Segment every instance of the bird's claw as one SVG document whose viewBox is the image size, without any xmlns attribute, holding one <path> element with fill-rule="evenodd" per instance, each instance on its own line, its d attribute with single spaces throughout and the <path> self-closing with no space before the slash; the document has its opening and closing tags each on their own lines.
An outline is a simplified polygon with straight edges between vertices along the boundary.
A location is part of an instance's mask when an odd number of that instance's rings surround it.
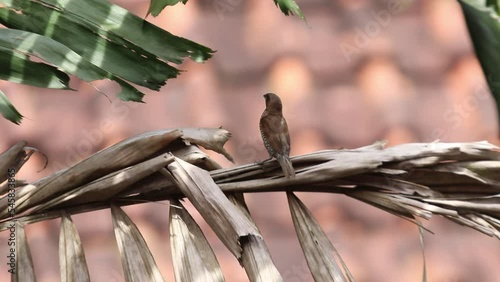
<svg viewBox="0 0 500 282">
<path fill-rule="evenodd" d="M 255 163 L 255 164 L 260 166 L 264 165 L 264 163 L 272 159 L 273 158 L 267 158 L 269 159 L 261 160 L 263 161 L 257 160 Z"/>
</svg>

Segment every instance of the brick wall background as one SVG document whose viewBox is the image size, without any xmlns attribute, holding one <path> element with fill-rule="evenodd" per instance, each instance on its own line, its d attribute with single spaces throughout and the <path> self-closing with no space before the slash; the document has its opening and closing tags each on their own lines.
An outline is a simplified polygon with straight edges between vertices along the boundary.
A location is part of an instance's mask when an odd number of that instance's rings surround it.
<svg viewBox="0 0 500 282">
<path fill-rule="evenodd" d="M 144 131 L 184 126 L 197 127 L 225 127 L 234 134 L 227 147 L 239 165 L 267 158 L 258 129 L 258 120 L 264 108 L 263 94 L 272 91 L 281 96 L 292 139 L 292 155 L 330 148 L 353 148 L 386 139 L 390 145 L 411 142 L 488 140 L 498 145 L 497 115 L 478 62 L 475 58 L 459 5 L 453 0 L 430 0 L 414 1 L 320 0 L 298 1 L 307 18 L 307 25 L 297 17 L 284 17 L 271 0 L 252 1 L 232 0 L 190 0 L 187 4 L 168 8 L 158 17 L 149 20 L 173 33 L 194 40 L 218 51 L 205 65 L 186 61 L 180 68 L 187 71 L 177 79 L 168 82 L 159 93 L 149 91 L 144 104 L 123 103 L 114 98 L 118 86 L 105 81 L 92 83 L 110 96 L 112 103 L 84 82 L 72 81 L 78 92 L 45 90 L 0 81 L 0 87 L 26 117 L 21 127 L 0 119 L 0 151 L 23 138 L 50 158 L 49 167 L 39 173 L 43 160 L 36 154 L 17 176 L 32 181 L 70 165 L 107 146 Z M 301 197 L 312 211 L 344 258 L 358 281 L 421 281 L 422 261 L 418 231 L 414 225 L 364 204 L 339 195 L 321 195 L 301 193 Z M 500 244 L 497 240 L 437 218 L 425 223 L 436 235 L 426 234 L 425 248 L 429 281 L 497 281 L 500 271 Z M 247 196 L 249 207 L 261 230 L 278 267 L 286 281 L 312 281 L 294 234 L 285 195 L 271 193 Z M 73 217 L 80 231 L 93 281 L 124 281 L 108 210 Z M 142 231 L 164 276 L 173 281 L 168 238 L 168 204 L 149 203 L 125 208 Z M 58 281 L 57 251 L 59 220 L 30 225 L 27 230 L 39 281 Z M 228 281 L 247 281 L 244 271 L 201 219 L 194 213 L 215 249 Z M 146 15 L 149 0 L 114 0 L 118 4 L 141 16 Z M 7 281 L 5 264 L 0 265 L 0 280 Z M 210 154 L 224 166 L 232 165 L 219 156 Z M 4 246 L 5 234 L 0 234 L 0 245 Z M 6 249 L 0 246 L 0 258 Z"/>
</svg>

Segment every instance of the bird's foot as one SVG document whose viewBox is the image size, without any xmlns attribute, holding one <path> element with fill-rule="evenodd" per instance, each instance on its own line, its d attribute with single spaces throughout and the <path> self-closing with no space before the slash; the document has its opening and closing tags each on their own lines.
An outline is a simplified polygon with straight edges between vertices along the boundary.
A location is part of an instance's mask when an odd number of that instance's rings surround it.
<svg viewBox="0 0 500 282">
<path fill-rule="evenodd" d="M 271 160 L 273 158 L 271 157 L 262 161 L 258 160 L 254 163 L 260 166 L 264 165 L 264 163 Z"/>
</svg>

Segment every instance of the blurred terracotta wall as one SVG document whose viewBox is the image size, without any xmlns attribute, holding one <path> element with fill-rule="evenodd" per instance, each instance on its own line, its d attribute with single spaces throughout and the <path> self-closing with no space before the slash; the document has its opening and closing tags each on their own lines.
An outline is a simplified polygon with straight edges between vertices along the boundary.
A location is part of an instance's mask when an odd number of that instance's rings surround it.
<svg viewBox="0 0 500 282">
<path fill-rule="evenodd" d="M 258 129 L 258 120 L 264 108 L 263 93 L 274 92 L 282 97 L 292 139 L 292 155 L 330 148 L 349 148 L 366 145 L 385 138 L 392 145 L 409 142 L 488 140 L 498 145 L 497 115 L 478 62 L 475 58 L 459 5 L 453 0 L 423 1 L 310 0 L 298 2 L 307 18 L 307 24 L 298 18 L 283 16 L 271 0 L 248 1 L 236 0 L 190 1 L 186 4 L 168 8 L 157 18 L 147 19 L 175 34 L 188 38 L 217 50 L 215 56 L 205 64 L 186 62 L 179 67 L 186 71 L 179 78 L 168 82 L 159 94 L 147 90 L 146 104 L 123 103 L 113 98 L 118 86 L 104 80 L 92 84 L 110 96 L 112 103 L 90 86 L 77 80 L 71 82 L 78 92 L 47 90 L 0 82 L 0 87 L 26 117 L 20 127 L 0 119 L 0 151 L 23 139 L 46 154 L 50 161 L 48 168 L 40 172 L 43 158 L 36 156 L 19 172 L 18 177 L 33 181 L 70 165 L 105 147 L 130 136 L 149 130 L 184 126 L 197 127 L 225 127 L 234 134 L 227 147 L 239 165 L 267 158 Z M 420 281 L 422 264 L 417 227 L 344 196 L 300 194 L 344 256 L 358 281 Z M 427 224 L 437 235 L 428 235 L 426 249 L 429 281 L 495 281 L 500 274 L 500 243 L 483 235 L 436 218 Z M 285 198 L 279 194 L 248 196 L 250 208 L 286 281 L 312 281 L 295 238 Z M 95 281 L 124 281 L 113 235 L 109 212 L 100 212 L 74 217 L 82 236 L 92 277 Z M 167 217 L 168 205 L 145 204 L 126 209 L 142 230 L 165 277 L 172 278 L 169 250 Z M 57 256 L 58 220 L 32 225 L 27 228 L 40 281 L 56 281 L 58 276 Z M 200 219 L 216 251 L 229 281 L 246 281 L 244 272 Z M 147 13 L 148 1 L 137 0 L 112 1 L 143 17 Z M 0 234 L 0 257 L 4 257 L 5 234 Z M 0 264 L 0 281 L 6 281 L 6 265 Z M 219 156 L 211 154 L 225 166 L 232 165 Z"/>
</svg>

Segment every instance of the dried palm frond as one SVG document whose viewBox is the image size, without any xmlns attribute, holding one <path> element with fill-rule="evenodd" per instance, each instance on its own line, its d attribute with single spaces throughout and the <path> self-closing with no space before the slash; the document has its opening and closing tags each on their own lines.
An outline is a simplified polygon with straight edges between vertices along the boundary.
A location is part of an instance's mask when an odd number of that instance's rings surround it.
<svg viewBox="0 0 500 282">
<path fill-rule="evenodd" d="M 69 215 L 100 209 L 111 208 L 116 237 L 122 257 L 124 272 L 128 281 L 163 281 L 152 256 L 138 229 L 119 207 L 147 201 L 171 200 L 170 225 L 174 270 L 177 281 L 224 281 L 222 273 L 214 254 L 197 224 L 179 202 L 180 198 L 187 198 L 199 212 L 229 250 L 245 269 L 250 281 L 282 281 L 282 277 L 275 266 L 263 239 L 244 201 L 244 193 L 281 191 L 287 194 L 294 225 L 311 272 L 316 281 L 353 281 L 354 279 L 335 249 L 305 205 L 294 195 L 294 191 L 344 194 L 409 220 L 423 228 L 418 218 L 428 219 L 435 214 L 500 239 L 500 148 L 486 142 L 464 143 L 425 143 L 405 144 L 389 148 L 380 143 L 352 150 L 328 150 L 292 157 L 292 161 L 297 174 L 295 178 L 284 178 L 277 161 L 223 168 L 201 151 L 198 146 L 217 151 L 232 161 L 231 157 L 222 147 L 231 136 L 227 130 L 190 128 L 149 132 L 123 141 L 103 150 L 68 168 L 32 183 L 11 190 L 0 199 L 0 230 L 7 230 L 16 219 L 16 232 L 21 232 L 24 225 L 62 216 L 60 254 L 63 280 L 70 280 L 77 276 L 83 281 L 88 281 L 85 259 L 79 238 Z M 0 156 L 0 168 L 20 167 L 28 154 L 24 152 L 26 142 L 21 142 Z M 15 214 L 11 213 L 8 205 L 15 193 Z M 24 264 L 30 265 L 29 251 L 23 251 Z M 28 250 L 27 241 L 21 241 L 21 249 Z"/>
</svg>

